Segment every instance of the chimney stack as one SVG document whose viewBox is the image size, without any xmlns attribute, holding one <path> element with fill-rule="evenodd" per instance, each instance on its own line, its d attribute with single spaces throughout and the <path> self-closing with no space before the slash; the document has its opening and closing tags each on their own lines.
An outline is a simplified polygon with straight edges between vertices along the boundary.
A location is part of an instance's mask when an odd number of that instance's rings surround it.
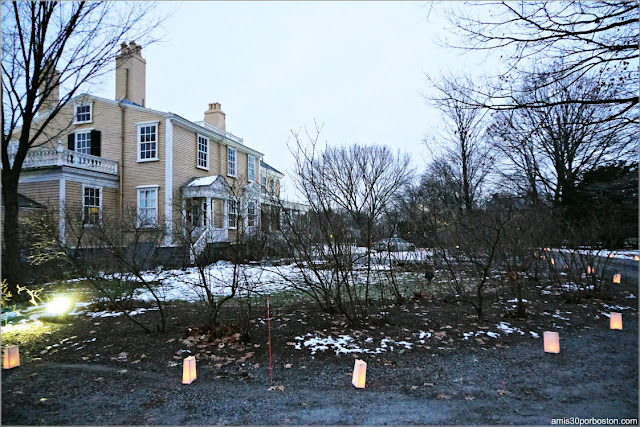
<svg viewBox="0 0 640 427">
<path fill-rule="evenodd" d="M 43 68 L 43 78 L 42 83 L 39 89 L 40 95 L 42 98 L 44 90 L 50 92 L 43 99 L 39 111 L 43 113 L 54 108 L 59 102 L 59 85 L 60 75 L 59 71 L 54 68 L 53 63 L 47 62 Z"/>
<path fill-rule="evenodd" d="M 121 44 L 121 50 L 118 56 L 116 56 L 116 100 L 127 100 L 141 106 L 146 106 L 146 61 L 142 58 L 141 53 L 142 47 L 133 41 L 128 44 L 124 43 Z"/>
<path fill-rule="evenodd" d="M 221 104 L 217 102 L 209 103 L 209 109 L 204 112 L 204 119 L 206 122 L 226 131 L 225 118 L 225 113 L 221 109 Z"/>
</svg>

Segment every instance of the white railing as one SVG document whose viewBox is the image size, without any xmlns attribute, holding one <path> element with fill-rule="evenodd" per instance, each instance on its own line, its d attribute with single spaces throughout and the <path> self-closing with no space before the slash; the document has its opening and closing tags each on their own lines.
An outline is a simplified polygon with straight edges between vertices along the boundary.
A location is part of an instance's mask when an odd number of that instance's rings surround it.
<svg viewBox="0 0 640 427">
<path fill-rule="evenodd" d="M 243 138 L 238 137 L 215 126 L 205 121 L 196 121 L 195 124 L 200 126 L 233 141 L 238 143 L 243 144 Z"/>
<path fill-rule="evenodd" d="M 117 175 L 118 173 L 118 162 L 116 161 L 88 154 L 72 151 L 59 146 L 54 148 L 42 148 L 34 150 L 28 152 L 23 164 L 22 168 L 33 168 L 55 166 L 69 166 Z M 15 153 L 10 153 L 10 164 L 13 164 L 15 157 Z"/>
<path fill-rule="evenodd" d="M 190 254 L 190 259 L 192 263 L 195 262 L 196 257 L 204 251 L 208 244 L 216 242 L 225 242 L 229 241 L 228 236 L 228 229 L 224 228 L 220 229 L 207 227 L 195 243 L 193 250 Z"/>
</svg>

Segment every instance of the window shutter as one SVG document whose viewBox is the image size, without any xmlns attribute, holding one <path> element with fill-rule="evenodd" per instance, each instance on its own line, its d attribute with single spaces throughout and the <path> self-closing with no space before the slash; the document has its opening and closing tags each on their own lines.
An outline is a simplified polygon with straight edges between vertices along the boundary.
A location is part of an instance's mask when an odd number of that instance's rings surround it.
<svg viewBox="0 0 640 427">
<path fill-rule="evenodd" d="M 91 133 L 91 146 L 90 144 L 91 155 L 98 156 L 102 155 L 101 154 L 101 133 L 100 131 L 92 130 Z"/>
<path fill-rule="evenodd" d="M 76 150 L 75 149 L 75 133 L 74 135 L 73 133 L 68 135 L 68 149 L 72 151 Z"/>
</svg>

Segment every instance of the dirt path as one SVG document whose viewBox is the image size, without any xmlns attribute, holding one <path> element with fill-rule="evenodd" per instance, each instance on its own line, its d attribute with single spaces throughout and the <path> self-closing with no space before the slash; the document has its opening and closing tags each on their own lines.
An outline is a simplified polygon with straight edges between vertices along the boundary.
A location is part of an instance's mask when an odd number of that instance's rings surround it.
<svg viewBox="0 0 640 427">
<path fill-rule="evenodd" d="M 602 328 L 569 332 L 562 336 L 560 355 L 543 354 L 541 339 L 528 339 L 510 347 L 481 349 L 471 348 L 433 352 L 422 349 L 411 350 L 392 358 L 388 367 L 370 362 L 367 374 L 367 389 L 355 390 L 349 382 L 354 359 L 350 355 L 311 357 L 288 369 L 278 367 L 274 384 L 283 385 L 285 391 L 269 391 L 268 371 L 262 366 L 248 378 L 203 368 L 198 370 L 198 379 L 191 385 L 180 385 L 181 366 L 176 366 L 173 375 L 125 366 L 95 363 L 31 363 L 2 374 L 2 424 L 72 424 L 95 425 L 120 424 L 202 425 L 215 424 L 393 424 L 550 424 L 553 417 L 631 418 L 638 416 L 638 337 L 637 318 L 635 314 L 626 318 L 624 331 L 612 331 Z"/>
</svg>

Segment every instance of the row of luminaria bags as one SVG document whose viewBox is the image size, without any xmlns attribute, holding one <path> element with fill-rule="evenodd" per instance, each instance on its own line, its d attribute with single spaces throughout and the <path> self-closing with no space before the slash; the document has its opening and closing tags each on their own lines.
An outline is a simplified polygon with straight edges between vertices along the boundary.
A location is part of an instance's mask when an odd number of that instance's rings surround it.
<svg viewBox="0 0 640 427">
<path fill-rule="evenodd" d="M 20 366 L 19 347 L 16 345 L 6 347 L 4 352 L 3 369 L 10 369 Z M 189 356 L 183 360 L 183 373 L 182 384 L 191 384 L 196 378 L 196 360 L 194 356 Z M 366 374 L 367 363 L 358 359 L 355 363 L 352 379 L 352 384 L 357 388 L 365 388 Z M 548 353 L 560 353 L 559 333 L 547 331 L 543 333 L 544 351 Z M 613 312 L 610 315 L 610 329 L 622 330 L 622 314 Z"/>
</svg>

